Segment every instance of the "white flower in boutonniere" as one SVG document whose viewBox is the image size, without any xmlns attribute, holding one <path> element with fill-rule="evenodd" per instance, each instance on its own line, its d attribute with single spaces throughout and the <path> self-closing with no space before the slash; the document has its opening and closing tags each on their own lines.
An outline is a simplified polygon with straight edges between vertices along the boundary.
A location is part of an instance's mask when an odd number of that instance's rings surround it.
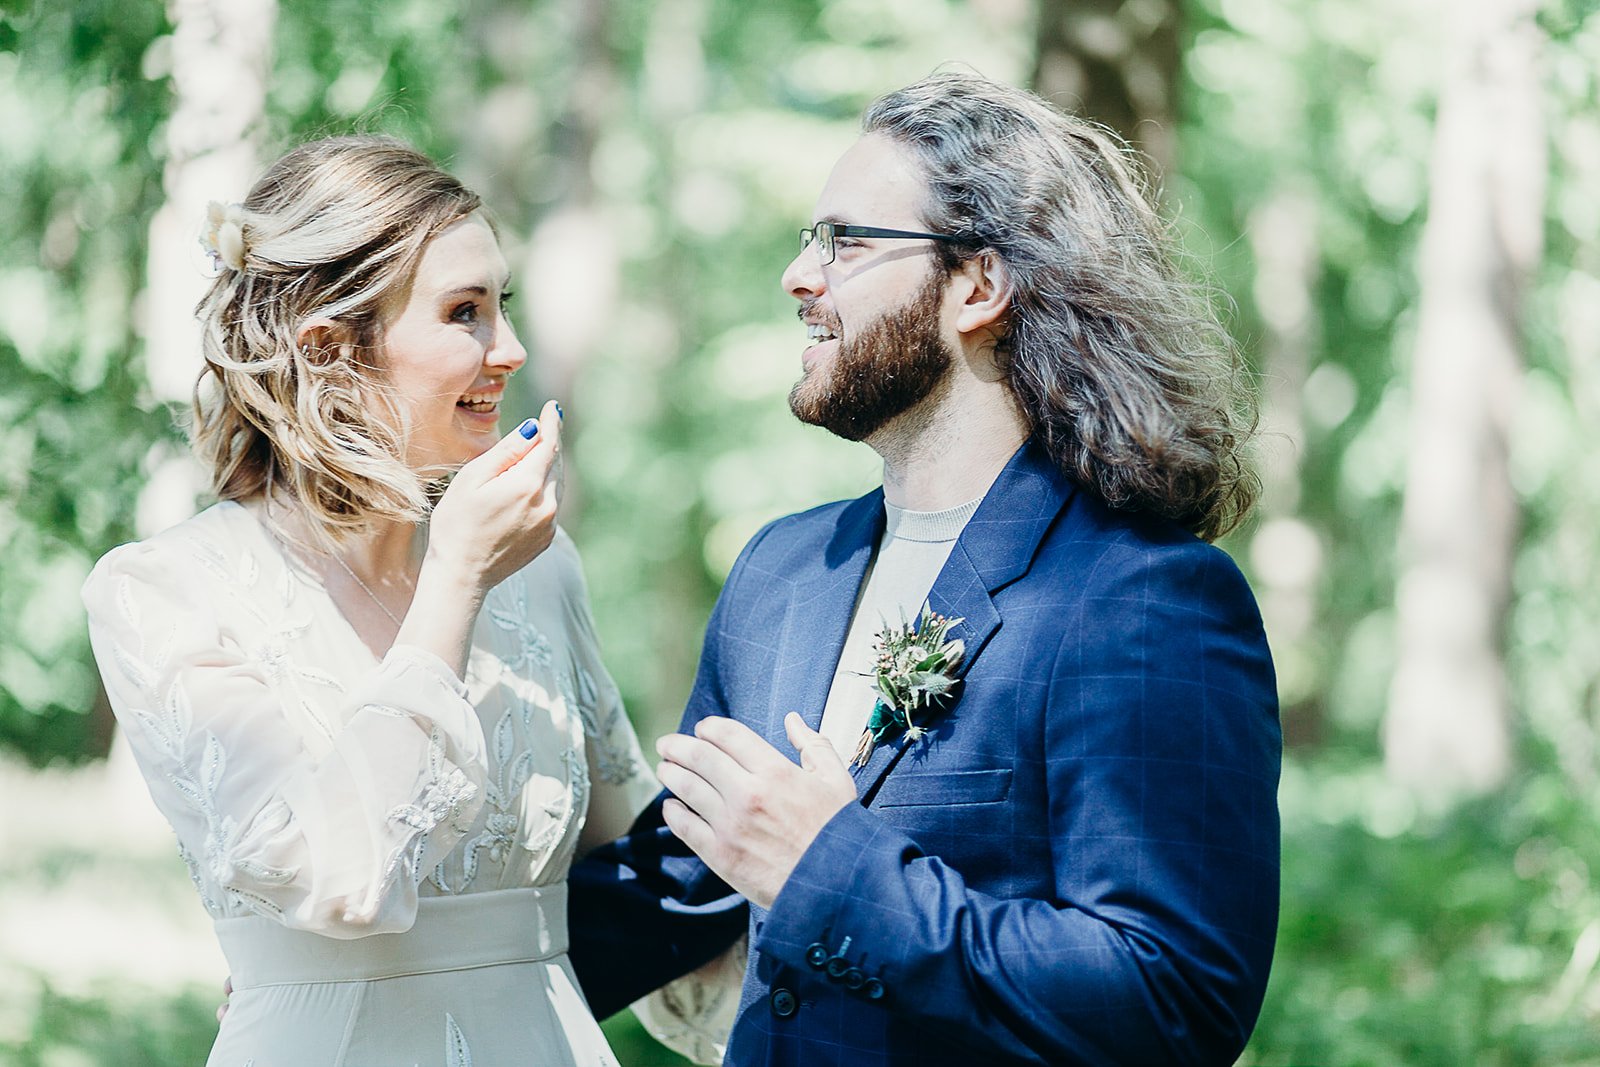
<svg viewBox="0 0 1600 1067">
<path fill-rule="evenodd" d="M 904 731 L 910 741 L 920 740 L 926 728 L 915 719 L 921 712 L 936 710 L 948 701 L 958 680 L 952 674 L 964 653 L 964 643 L 958 639 L 946 639 L 950 629 L 964 620 L 935 614 L 927 602 L 913 625 L 902 616 L 900 626 L 886 625 L 875 640 L 876 661 L 873 673 L 867 674 L 878 697 L 852 761 L 852 767 L 865 765 L 874 747 L 894 732 Z"/>
</svg>

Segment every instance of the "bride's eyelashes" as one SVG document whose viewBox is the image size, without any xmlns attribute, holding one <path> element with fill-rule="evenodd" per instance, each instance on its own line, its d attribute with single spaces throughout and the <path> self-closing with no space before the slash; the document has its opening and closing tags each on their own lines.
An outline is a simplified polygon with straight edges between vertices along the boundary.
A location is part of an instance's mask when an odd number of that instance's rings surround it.
<svg viewBox="0 0 1600 1067">
<path fill-rule="evenodd" d="M 479 305 L 476 301 L 466 301 L 454 307 L 449 313 L 448 317 L 450 321 L 465 325 L 476 325 L 479 320 L 481 313 Z M 507 289 L 498 296 L 498 308 L 501 316 L 509 316 L 511 308 L 511 302 L 517 294 L 513 291 Z"/>
</svg>

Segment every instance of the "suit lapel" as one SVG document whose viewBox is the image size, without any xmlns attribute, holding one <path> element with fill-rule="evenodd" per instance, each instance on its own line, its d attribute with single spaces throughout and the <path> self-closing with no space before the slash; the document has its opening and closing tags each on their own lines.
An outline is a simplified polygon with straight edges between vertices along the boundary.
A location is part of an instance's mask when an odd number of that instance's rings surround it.
<svg viewBox="0 0 1600 1067">
<path fill-rule="evenodd" d="M 965 676 L 1003 622 L 992 598 L 996 592 L 1025 574 L 1045 534 L 1073 492 L 1073 485 L 1058 473 L 1041 446 L 1030 439 L 1012 458 L 993 484 L 959 538 L 930 592 L 929 602 L 934 612 L 963 620 L 949 634 L 964 641 L 965 651 L 955 674 L 963 679 L 955 704 L 936 712 L 931 722 L 958 709 L 965 692 Z M 880 784 L 909 747 L 903 733 L 887 744 L 879 745 L 855 777 L 864 803 L 870 803 Z"/>
<path fill-rule="evenodd" d="M 782 721 L 789 711 L 798 711 L 811 729 L 818 729 L 867 566 L 882 533 L 885 521 L 881 488 L 847 505 L 821 558 L 800 556 L 790 561 L 793 577 L 792 592 L 780 639 L 766 727 L 767 740 L 780 750 L 793 754 Z"/>
</svg>

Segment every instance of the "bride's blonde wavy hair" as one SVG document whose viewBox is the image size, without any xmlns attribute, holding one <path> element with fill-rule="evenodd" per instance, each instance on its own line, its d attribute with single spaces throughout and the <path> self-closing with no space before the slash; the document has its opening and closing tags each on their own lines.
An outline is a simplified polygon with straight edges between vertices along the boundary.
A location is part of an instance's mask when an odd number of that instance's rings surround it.
<svg viewBox="0 0 1600 1067">
<path fill-rule="evenodd" d="M 383 367 L 374 357 L 381 347 L 384 307 L 391 296 L 405 292 L 427 242 L 454 222 L 481 208 L 481 199 L 426 157 L 399 141 L 370 135 L 322 139 L 291 150 L 268 169 L 240 205 L 212 211 L 207 234 L 220 273 L 197 307 L 205 364 L 195 388 L 192 440 L 220 500 L 288 494 L 325 536 L 337 541 L 379 519 L 419 521 L 428 513 L 428 482 L 405 463 L 405 416 L 387 392 Z M 296 339 L 302 326 L 314 318 L 333 322 L 328 344 L 302 347 Z"/>
</svg>

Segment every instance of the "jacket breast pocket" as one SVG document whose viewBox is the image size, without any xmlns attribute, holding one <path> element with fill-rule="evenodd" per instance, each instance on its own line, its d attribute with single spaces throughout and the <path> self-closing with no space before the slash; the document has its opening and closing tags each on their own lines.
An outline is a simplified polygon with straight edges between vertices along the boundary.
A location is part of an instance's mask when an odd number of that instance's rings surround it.
<svg viewBox="0 0 1600 1067">
<path fill-rule="evenodd" d="M 945 807 L 988 804 L 1003 802 L 1009 798 L 1013 771 L 1009 768 L 931 773 L 891 774 L 885 781 L 871 807 L 880 809 L 940 806 Z"/>
</svg>

